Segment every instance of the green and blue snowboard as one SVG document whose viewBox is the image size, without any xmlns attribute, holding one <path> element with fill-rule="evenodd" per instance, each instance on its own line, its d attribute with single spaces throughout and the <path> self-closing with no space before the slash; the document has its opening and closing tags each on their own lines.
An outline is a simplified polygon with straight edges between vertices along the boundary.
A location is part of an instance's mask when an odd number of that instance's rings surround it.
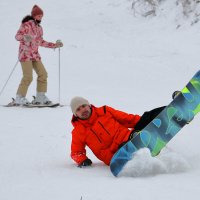
<svg viewBox="0 0 200 200">
<path fill-rule="evenodd" d="M 187 123 L 191 121 L 198 112 L 200 112 L 200 71 L 198 71 L 184 88 L 181 92 L 164 110 L 151 122 L 132 139 L 119 149 L 115 154 L 112 159 L 110 163 L 110 169 L 114 176 L 117 176 L 121 171 L 127 162 L 132 159 L 137 151 L 142 148 L 149 148 L 152 156 L 156 156 L 162 149 Z"/>
</svg>

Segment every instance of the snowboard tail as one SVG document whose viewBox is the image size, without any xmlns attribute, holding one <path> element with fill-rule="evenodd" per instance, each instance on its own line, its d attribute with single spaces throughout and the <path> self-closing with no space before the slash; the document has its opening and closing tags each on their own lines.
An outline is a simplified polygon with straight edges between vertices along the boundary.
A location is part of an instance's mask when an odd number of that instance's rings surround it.
<svg viewBox="0 0 200 200">
<path fill-rule="evenodd" d="M 138 133 L 134 138 L 129 141 L 116 152 L 113 157 L 110 163 L 110 169 L 114 176 L 117 176 L 121 171 L 127 162 L 132 159 L 135 153 L 140 149 L 145 147 L 149 148 L 152 156 L 156 156 L 177 133 L 187 124 L 192 121 L 195 115 L 200 112 L 200 71 L 198 71 L 189 82 L 181 91 L 181 92 L 159 115 L 142 130 L 138 132 Z"/>
</svg>

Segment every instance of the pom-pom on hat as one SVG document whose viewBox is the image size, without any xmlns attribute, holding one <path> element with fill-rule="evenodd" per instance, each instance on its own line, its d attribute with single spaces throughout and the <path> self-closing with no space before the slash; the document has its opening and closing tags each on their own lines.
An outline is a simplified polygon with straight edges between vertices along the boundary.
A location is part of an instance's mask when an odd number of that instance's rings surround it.
<svg viewBox="0 0 200 200">
<path fill-rule="evenodd" d="M 73 114 L 76 116 L 76 112 L 77 108 L 78 108 L 83 105 L 90 105 L 90 104 L 87 99 L 85 99 L 81 97 L 77 97 L 79 96 L 72 98 L 71 103 L 70 101 L 70 106 Z"/>
<path fill-rule="evenodd" d="M 43 11 L 39 6 L 35 5 L 34 5 L 31 12 L 31 15 L 34 17 L 38 15 L 43 15 Z"/>
</svg>

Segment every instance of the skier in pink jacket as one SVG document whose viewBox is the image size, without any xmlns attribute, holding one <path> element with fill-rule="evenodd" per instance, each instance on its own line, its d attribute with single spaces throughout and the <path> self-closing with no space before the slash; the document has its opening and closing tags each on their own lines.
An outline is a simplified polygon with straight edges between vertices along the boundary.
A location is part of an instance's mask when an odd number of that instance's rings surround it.
<svg viewBox="0 0 200 200">
<path fill-rule="evenodd" d="M 59 41 L 55 43 L 48 42 L 43 39 L 43 30 L 40 24 L 43 16 L 43 11 L 38 5 L 34 5 L 31 12 L 31 15 L 28 15 L 23 18 L 22 23 L 15 37 L 20 43 L 19 50 L 19 60 L 22 66 L 23 76 L 20 84 L 18 88 L 15 103 L 19 105 L 27 104 L 31 103 L 25 98 L 30 84 L 32 82 L 33 76 L 33 68 L 37 75 L 37 90 L 36 97 L 32 103 L 35 104 L 47 104 L 52 103 L 45 94 L 47 91 L 47 73 L 45 68 L 41 61 L 41 57 L 38 51 L 39 46 L 50 48 L 59 48 L 63 46 L 62 42 Z"/>
</svg>

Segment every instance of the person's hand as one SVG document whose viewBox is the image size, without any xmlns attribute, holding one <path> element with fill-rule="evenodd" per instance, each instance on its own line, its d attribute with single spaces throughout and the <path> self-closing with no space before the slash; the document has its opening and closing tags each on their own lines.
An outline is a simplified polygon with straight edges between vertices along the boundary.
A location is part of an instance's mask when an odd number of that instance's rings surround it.
<svg viewBox="0 0 200 200">
<path fill-rule="evenodd" d="M 91 166 L 92 165 L 92 161 L 89 159 L 84 160 L 80 165 L 79 163 L 78 167 L 82 168 L 83 167 Z"/>
<path fill-rule="evenodd" d="M 28 35 L 24 35 L 24 41 L 27 42 L 31 42 L 32 41 L 32 37 L 31 36 L 27 34 Z"/>
<path fill-rule="evenodd" d="M 64 47 L 63 46 L 63 44 L 61 40 L 57 40 L 56 43 L 56 48 Z"/>
</svg>

